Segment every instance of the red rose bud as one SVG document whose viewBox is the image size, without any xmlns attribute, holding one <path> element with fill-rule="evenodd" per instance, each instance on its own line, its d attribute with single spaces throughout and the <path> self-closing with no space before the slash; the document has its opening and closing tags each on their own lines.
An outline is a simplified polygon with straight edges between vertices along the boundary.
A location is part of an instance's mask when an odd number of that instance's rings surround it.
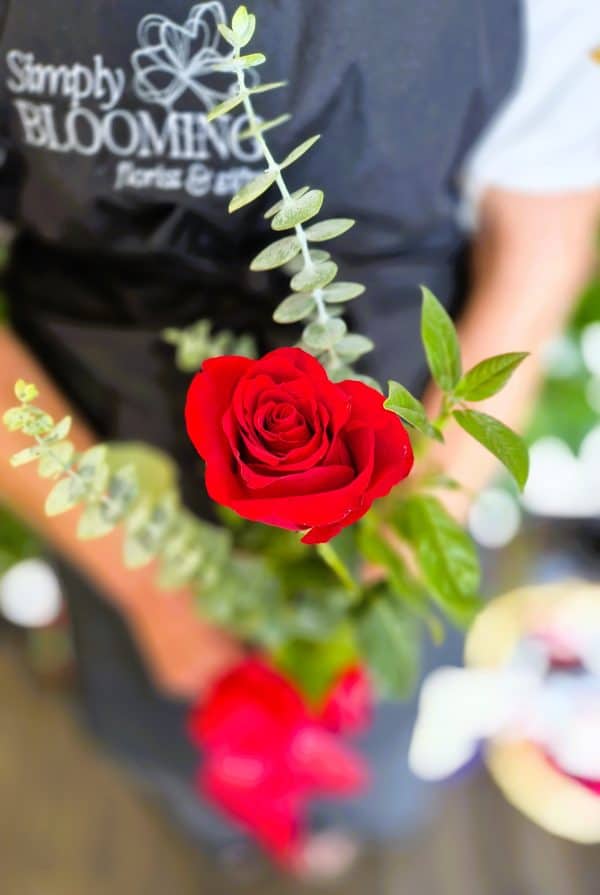
<svg viewBox="0 0 600 895">
<path fill-rule="evenodd" d="M 398 417 L 383 407 L 384 397 L 376 390 L 356 381 L 331 382 L 319 361 L 297 347 L 272 351 L 257 361 L 233 355 L 207 360 L 191 384 L 186 403 L 186 423 L 189 437 L 206 464 L 206 487 L 212 500 L 231 509 L 247 519 L 305 533 L 304 543 L 319 543 L 328 541 L 367 512 L 375 499 L 384 496 L 411 472 L 413 457 L 409 436 Z"/>
</svg>

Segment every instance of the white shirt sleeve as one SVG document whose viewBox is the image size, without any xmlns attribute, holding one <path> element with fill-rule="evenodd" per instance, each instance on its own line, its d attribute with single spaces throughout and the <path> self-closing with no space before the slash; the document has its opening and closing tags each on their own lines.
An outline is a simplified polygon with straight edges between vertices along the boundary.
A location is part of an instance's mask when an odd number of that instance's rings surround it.
<svg viewBox="0 0 600 895">
<path fill-rule="evenodd" d="M 592 52 L 600 47 L 600 0 L 525 0 L 525 44 L 522 68 L 516 88 L 467 157 L 461 176 L 463 195 L 460 217 L 466 227 L 473 227 L 476 221 L 478 201 L 486 187 L 495 186 L 531 193 L 549 193 L 581 189 L 600 184 L 600 64 L 592 59 Z"/>
</svg>

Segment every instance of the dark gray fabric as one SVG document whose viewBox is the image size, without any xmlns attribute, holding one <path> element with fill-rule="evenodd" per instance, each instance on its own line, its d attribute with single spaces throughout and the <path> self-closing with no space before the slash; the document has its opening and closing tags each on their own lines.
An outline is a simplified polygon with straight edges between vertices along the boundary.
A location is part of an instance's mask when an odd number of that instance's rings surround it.
<svg viewBox="0 0 600 895">
<path fill-rule="evenodd" d="M 228 84 L 209 67 L 225 51 L 215 27 L 238 3 L 163 1 L 155 14 L 150 0 L 44 0 L 0 0 L 5 27 L 0 42 L 0 138 L 9 156 L 0 185 L 0 202 L 20 228 L 6 281 L 14 324 L 104 438 L 143 438 L 170 451 L 180 462 L 188 502 L 200 512 L 210 511 L 200 489 L 201 471 L 183 433 L 182 414 L 186 380 L 173 369 L 172 353 L 158 339 L 161 327 L 207 317 L 240 331 L 254 331 L 264 349 L 290 341 L 291 330 L 273 325 L 270 312 L 286 293 L 282 277 L 248 274 L 248 261 L 269 237 L 262 213 L 273 195 L 233 216 L 226 214 L 229 195 L 261 166 L 252 145 L 237 138 L 244 123 L 238 112 L 210 127 L 204 118 L 209 103 L 224 96 Z M 369 295 L 355 304 L 356 325 L 378 342 L 374 371 L 383 379 L 392 376 L 417 389 L 425 380 L 418 337 L 419 283 L 429 285 L 455 314 L 464 295 L 463 240 L 454 218 L 461 161 L 510 88 L 518 65 L 520 4 L 514 0 L 257 0 L 251 6 L 260 19 L 256 47 L 267 52 L 268 64 L 257 70 L 262 81 L 290 80 L 287 90 L 263 94 L 256 102 L 264 118 L 294 110 L 292 122 L 271 134 L 277 158 L 309 135 L 321 131 L 324 140 L 287 172 L 293 189 L 308 184 L 326 188 L 326 215 L 356 217 L 360 224 L 334 246 L 343 278 L 365 281 Z M 96 729 L 116 750 L 189 782 L 193 763 L 183 730 L 184 707 L 171 705 L 152 690 L 121 621 L 72 575 L 67 582 L 87 702 Z M 345 823 L 367 835 L 386 835 L 413 827 L 424 808 L 423 788 L 407 773 L 406 754 L 414 703 L 383 706 L 363 747 L 376 772 L 372 793 L 349 804 L 331 803 L 317 810 L 318 823 Z M 458 655 L 457 642 L 450 642 L 445 654 L 429 652 L 424 667 Z"/>
</svg>

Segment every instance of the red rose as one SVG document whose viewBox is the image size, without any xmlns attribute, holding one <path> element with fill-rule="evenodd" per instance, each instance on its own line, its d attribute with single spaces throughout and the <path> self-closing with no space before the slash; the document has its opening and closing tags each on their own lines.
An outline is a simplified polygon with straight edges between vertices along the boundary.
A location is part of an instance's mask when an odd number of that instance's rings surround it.
<svg viewBox="0 0 600 895">
<path fill-rule="evenodd" d="M 192 740 L 204 750 L 203 761 L 198 774 L 198 788 L 253 834 L 284 863 L 293 865 L 302 852 L 304 815 L 310 797 L 321 795 L 353 795 L 367 783 L 368 773 L 363 759 L 347 747 L 335 733 L 356 732 L 366 724 L 370 715 L 371 694 L 363 671 L 358 668 L 349 669 L 330 690 L 321 711 L 312 710 L 301 695 L 287 679 L 260 659 L 250 658 L 219 679 L 204 703 L 194 708 L 189 717 L 189 730 Z"/>
<path fill-rule="evenodd" d="M 375 499 L 385 495 L 408 474 L 414 462 L 409 437 L 398 417 L 383 407 L 384 397 L 374 389 L 356 381 L 331 382 L 319 361 L 297 347 L 274 350 L 257 361 L 233 355 L 207 360 L 191 384 L 186 404 L 186 420 L 189 437 L 206 464 L 206 487 L 211 498 L 248 519 L 306 533 L 304 543 L 326 542 L 366 513 Z"/>
</svg>

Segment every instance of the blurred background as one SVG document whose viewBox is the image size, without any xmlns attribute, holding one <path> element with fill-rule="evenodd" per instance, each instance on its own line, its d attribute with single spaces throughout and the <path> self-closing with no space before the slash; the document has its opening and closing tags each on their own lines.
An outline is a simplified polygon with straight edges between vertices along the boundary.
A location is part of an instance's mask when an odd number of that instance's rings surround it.
<svg viewBox="0 0 600 895">
<path fill-rule="evenodd" d="M 154 895 L 245 891 L 290 893 L 310 890 L 307 885 L 283 879 L 264 862 L 250 872 L 234 861 L 224 871 L 188 840 L 145 790 L 98 749 L 80 722 L 68 620 L 54 575 L 43 563 L 43 546 L 13 517 L 0 506 L 0 805 L 0 892 L 4 895 Z M 491 595 L 520 584 L 552 581 L 574 576 L 600 580 L 600 285 L 598 279 L 588 286 L 565 333 L 545 350 L 546 379 L 539 404 L 528 429 L 533 465 L 529 485 L 521 501 L 503 479 L 483 493 L 471 511 L 469 524 L 485 559 L 487 593 Z M 451 785 L 441 786 L 439 812 L 421 837 L 368 850 L 350 878 L 318 890 L 345 893 L 424 893 L 437 895 L 598 895 L 600 874 L 600 847 L 574 846 L 542 832 L 505 803 L 482 769 L 477 769 Z"/>
</svg>

